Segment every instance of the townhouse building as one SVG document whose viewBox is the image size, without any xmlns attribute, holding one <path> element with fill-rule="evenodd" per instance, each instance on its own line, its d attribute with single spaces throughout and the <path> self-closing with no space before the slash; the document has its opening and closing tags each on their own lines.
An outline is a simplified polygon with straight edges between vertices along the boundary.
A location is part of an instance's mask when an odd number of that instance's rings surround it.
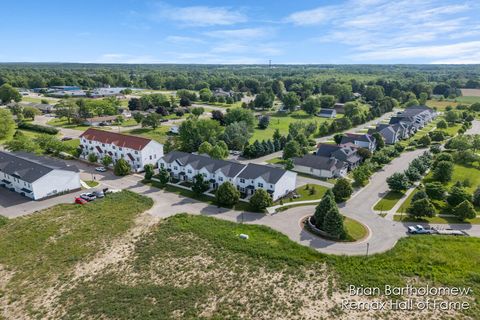
<svg viewBox="0 0 480 320">
<path fill-rule="evenodd" d="M 140 172 L 144 170 L 144 166 L 148 164 L 156 165 L 158 161 L 163 155 L 163 145 L 151 139 L 141 137 L 122 134 L 90 128 L 80 136 L 81 158 L 88 159 L 89 155 L 93 154 L 97 156 L 99 163 L 107 155 L 113 159 L 113 164 L 120 159 L 126 160 L 133 172 Z"/>
<path fill-rule="evenodd" d="M 53 196 L 80 189 L 81 187 L 79 173 L 77 166 L 69 165 L 63 161 L 47 157 L 41 157 L 33 154 L 22 152 L 8 152 L 0 151 L 0 186 L 34 200 L 38 200 Z"/>
<path fill-rule="evenodd" d="M 276 200 L 295 190 L 296 184 L 296 173 L 278 168 L 269 166 L 253 164 L 243 164 L 236 162 L 224 160 L 214 159 L 204 155 L 193 154 L 177 151 L 172 151 L 161 158 L 158 162 L 159 168 L 165 168 L 170 174 L 173 179 L 191 182 L 197 174 L 201 174 L 209 184 L 210 189 L 216 190 L 222 183 L 231 182 L 245 196 L 249 196 L 254 194 L 255 190 L 261 188 L 265 190 Z"/>
</svg>

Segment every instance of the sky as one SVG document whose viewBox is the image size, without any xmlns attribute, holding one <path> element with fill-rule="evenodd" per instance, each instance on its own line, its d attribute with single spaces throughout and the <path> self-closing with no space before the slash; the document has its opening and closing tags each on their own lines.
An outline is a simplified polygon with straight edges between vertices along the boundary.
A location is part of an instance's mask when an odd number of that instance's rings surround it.
<svg viewBox="0 0 480 320">
<path fill-rule="evenodd" d="M 435 64 L 480 63 L 480 1 L 428 0 L 391 0 L 301 1 L 271 0 L 217 1 L 213 0 L 193 1 L 172 0 L 164 1 L 123 0 L 41 1 L 15 0 L 3 2 L 0 17 L 0 37 L 2 44 L 0 51 L 0 62 L 70 62 L 93 63 L 185 63 L 220 64 L 266 64 L 271 60 L 273 64 L 348 64 L 431 63 Z"/>
</svg>

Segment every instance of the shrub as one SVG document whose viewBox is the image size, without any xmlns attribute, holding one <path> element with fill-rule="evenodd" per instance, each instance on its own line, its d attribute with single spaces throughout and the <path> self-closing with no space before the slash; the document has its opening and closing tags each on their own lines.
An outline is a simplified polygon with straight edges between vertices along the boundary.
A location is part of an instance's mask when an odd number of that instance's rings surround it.
<svg viewBox="0 0 480 320">
<path fill-rule="evenodd" d="M 250 203 L 253 208 L 260 211 L 272 205 L 273 202 L 271 197 L 268 193 L 268 192 L 263 189 L 257 189 L 254 194 L 250 199 Z"/>
<path fill-rule="evenodd" d="M 115 163 L 114 168 L 114 174 L 117 176 L 124 176 L 129 174 L 131 169 L 129 164 L 128 163 L 125 159 L 120 159 Z"/>
<path fill-rule="evenodd" d="M 462 187 L 457 184 L 451 188 L 446 200 L 448 204 L 452 207 L 455 207 L 461 203 L 465 201 L 467 201 L 471 202 L 472 200 L 472 196 Z"/>
<path fill-rule="evenodd" d="M 204 176 L 202 174 L 198 174 L 193 177 L 192 191 L 199 195 L 200 194 L 201 194 L 208 190 L 209 186 L 209 182 L 204 180 Z"/>
<path fill-rule="evenodd" d="M 390 189 L 390 190 L 400 192 L 407 190 L 410 186 L 410 182 L 406 175 L 402 173 L 397 172 L 395 173 L 389 177 L 388 177 L 386 181 Z"/>
<path fill-rule="evenodd" d="M 343 178 L 339 178 L 332 189 L 332 191 L 335 197 L 336 202 L 342 202 L 346 200 L 350 197 L 353 192 L 353 189 L 350 182 L 347 179 Z"/>
<path fill-rule="evenodd" d="M 435 168 L 433 172 L 433 178 L 438 181 L 443 182 L 447 182 L 451 180 L 453 172 L 453 163 L 449 161 L 439 161 L 435 166 Z"/>
<path fill-rule="evenodd" d="M 91 152 L 88 156 L 88 161 L 92 163 L 93 163 L 97 162 L 98 158 L 96 154 L 92 153 Z"/>
<path fill-rule="evenodd" d="M 440 200 L 444 199 L 446 192 L 446 188 L 439 182 L 432 182 L 430 183 L 426 183 L 425 186 L 425 191 L 428 196 L 432 199 Z"/>
<path fill-rule="evenodd" d="M 20 129 L 24 129 L 49 134 L 55 135 L 60 131 L 56 128 L 37 124 L 25 122 L 19 122 L 18 124 L 18 128 Z"/>
<path fill-rule="evenodd" d="M 145 175 L 145 179 L 150 181 L 153 176 L 154 172 L 154 168 L 152 164 L 146 164 L 144 167 Z"/>
<path fill-rule="evenodd" d="M 325 217 L 326 213 L 336 207 L 336 204 L 334 199 L 334 195 L 330 188 L 328 189 L 317 206 L 315 210 L 314 216 L 315 224 L 316 227 L 323 230 L 323 224 Z"/>
<path fill-rule="evenodd" d="M 435 214 L 435 208 L 432 203 L 427 199 L 429 198 L 424 198 L 416 201 L 412 202 L 410 206 L 407 210 L 407 213 L 412 216 L 415 217 L 419 218 L 424 217 L 433 217 Z"/>
<path fill-rule="evenodd" d="M 232 206 L 238 202 L 240 197 L 240 192 L 236 189 L 234 185 L 229 182 L 224 182 L 226 183 L 221 184 L 217 190 L 215 196 L 216 200 L 218 204 L 228 206 Z"/>
<path fill-rule="evenodd" d="M 472 219 L 476 217 L 476 211 L 474 207 L 471 202 L 465 200 L 461 203 L 456 206 L 453 211 L 457 218 L 463 221 L 467 219 Z"/>
</svg>

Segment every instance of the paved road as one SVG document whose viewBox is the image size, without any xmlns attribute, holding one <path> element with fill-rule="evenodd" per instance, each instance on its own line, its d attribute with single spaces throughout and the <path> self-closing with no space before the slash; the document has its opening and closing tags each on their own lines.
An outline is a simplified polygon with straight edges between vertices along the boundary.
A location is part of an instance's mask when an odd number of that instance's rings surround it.
<svg viewBox="0 0 480 320">
<path fill-rule="evenodd" d="M 83 132 L 84 131 L 67 128 L 59 127 L 54 127 L 58 129 L 59 129 L 60 133 L 63 137 L 69 137 L 73 139 L 75 139 L 79 137 Z M 53 117 L 49 117 L 44 115 L 40 115 L 35 117 L 34 123 L 42 125 L 49 126 L 47 123 L 48 121 L 53 119 Z"/>
</svg>

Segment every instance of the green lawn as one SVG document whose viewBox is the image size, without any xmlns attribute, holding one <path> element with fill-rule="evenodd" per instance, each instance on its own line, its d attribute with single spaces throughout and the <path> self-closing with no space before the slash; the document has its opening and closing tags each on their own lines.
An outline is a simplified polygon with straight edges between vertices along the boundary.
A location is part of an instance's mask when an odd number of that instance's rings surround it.
<svg viewBox="0 0 480 320">
<path fill-rule="evenodd" d="M 475 238 L 416 236 L 401 239 L 395 247 L 386 253 L 366 256 L 327 256 L 293 242 L 284 235 L 263 226 L 233 223 L 209 217 L 181 214 L 166 219 L 149 233 L 142 236 L 135 245 L 134 254 L 132 258 L 80 282 L 62 294 L 60 302 L 67 307 L 64 313 L 66 319 L 87 318 L 142 319 L 201 318 L 208 309 L 208 319 L 254 319 L 263 314 L 271 318 L 297 319 L 302 317 L 303 306 L 319 299 L 327 301 L 331 295 L 350 285 L 382 288 L 386 285 L 401 287 L 414 281 L 416 286 L 440 286 L 471 287 L 473 291 L 470 309 L 463 316 L 476 317 L 480 311 L 478 302 L 480 289 L 480 239 Z M 338 311 L 328 310 L 329 318 L 338 318 Z M 376 316 L 373 311 L 369 316 L 373 318 L 388 318 L 385 314 Z M 249 235 L 249 240 L 238 238 L 241 233 Z M 454 318 L 461 318 L 462 314 L 448 315 Z M 316 294 L 308 295 L 307 289 L 312 289 Z M 212 308 L 208 301 L 215 301 Z M 317 294 L 320 287 L 323 294 Z"/>
<path fill-rule="evenodd" d="M 278 129 L 282 135 L 288 135 L 289 124 L 296 121 L 315 122 L 319 125 L 324 122 L 329 121 L 329 119 L 312 116 L 307 114 L 303 111 L 298 111 L 288 114 L 280 113 L 276 113 L 270 116 L 270 123 L 268 127 L 264 130 L 256 128 L 252 137 L 250 140 L 252 142 L 258 139 L 259 141 L 271 139 L 276 129 Z"/>
<path fill-rule="evenodd" d="M 53 126 L 58 127 L 62 127 L 72 129 L 79 130 L 83 131 L 91 127 L 86 125 L 81 125 L 73 123 L 68 123 L 68 119 L 66 118 L 53 118 L 47 122 L 47 124 Z M 105 127 L 102 128 L 105 129 Z"/>
<path fill-rule="evenodd" d="M 151 139 L 164 144 L 167 139 L 169 130 L 169 127 L 165 126 L 160 126 L 154 130 L 150 128 L 141 128 L 133 129 L 127 132 L 124 132 L 127 134 L 140 136 Z"/>
<path fill-rule="evenodd" d="M 347 240 L 352 241 L 357 241 L 367 237 L 368 233 L 368 229 L 362 224 L 355 220 L 347 217 L 346 216 L 344 220 L 344 224 L 347 234 Z"/>
<path fill-rule="evenodd" d="M 285 162 L 285 160 L 279 157 L 277 158 L 269 159 L 265 162 L 272 164 L 278 164 L 283 165 Z"/>
<path fill-rule="evenodd" d="M 73 140 L 68 140 L 61 142 L 65 145 L 72 149 L 76 149 L 80 144 L 80 139 L 71 139 Z"/>
<path fill-rule="evenodd" d="M 386 211 L 391 210 L 404 194 L 405 193 L 393 191 L 389 191 L 382 199 L 375 204 L 374 209 L 374 210 L 379 211 Z"/>
<path fill-rule="evenodd" d="M 417 192 L 418 192 L 418 189 L 415 189 L 404 201 L 397 211 L 397 213 L 406 213 L 409 206 L 410 206 L 413 195 Z"/>
<path fill-rule="evenodd" d="M 88 185 L 88 186 L 92 188 L 98 186 L 99 184 L 99 182 L 91 180 L 87 181 L 84 182 Z"/>
<path fill-rule="evenodd" d="M 455 164 L 451 181 L 449 183 L 445 184 L 448 189 L 452 187 L 457 181 L 463 182 L 468 181 L 470 185 L 465 189 L 469 191 L 467 192 L 473 193 L 480 184 L 480 170 L 478 167 L 470 166 L 466 166 L 458 164 Z M 431 172 L 424 178 L 424 183 L 433 182 L 433 173 Z"/>
<path fill-rule="evenodd" d="M 327 187 L 320 185 L 313 184 L 310 184 L 300 187 L 295 190 L 300 196 L 301 197 L 293 200 L 295 201 L 303 201 L 321 199 L 325 193 L 328 189 Z M 307 188 L 308 185 L 308 190 Z"/>
<path fill-rule="evenodd" d="M 42 100 L 46 100 L 50 103 L 48 104 L 56 104 L 59 100 L 60 99 L 56 99 L 45 97 L 36 97 L 22 96 L 22 102 L 26 102 L 41 103 Z"/>
<path fill-rule="evenodd" d="M 475 103 L 480 102 L 480 96 L 460 96 L 455 99 L 457 102 L 467 104 L 471 104 Z"/>
<path fill-rule="evenodd" d="M 454 125 L 450 125 L 445 129 L 437 129 L 443 131 L 450 136 L 455 136 L 458 132 L 458 130 L 463 126 L 460 124 L 452 124 Z"/>
</svg>

